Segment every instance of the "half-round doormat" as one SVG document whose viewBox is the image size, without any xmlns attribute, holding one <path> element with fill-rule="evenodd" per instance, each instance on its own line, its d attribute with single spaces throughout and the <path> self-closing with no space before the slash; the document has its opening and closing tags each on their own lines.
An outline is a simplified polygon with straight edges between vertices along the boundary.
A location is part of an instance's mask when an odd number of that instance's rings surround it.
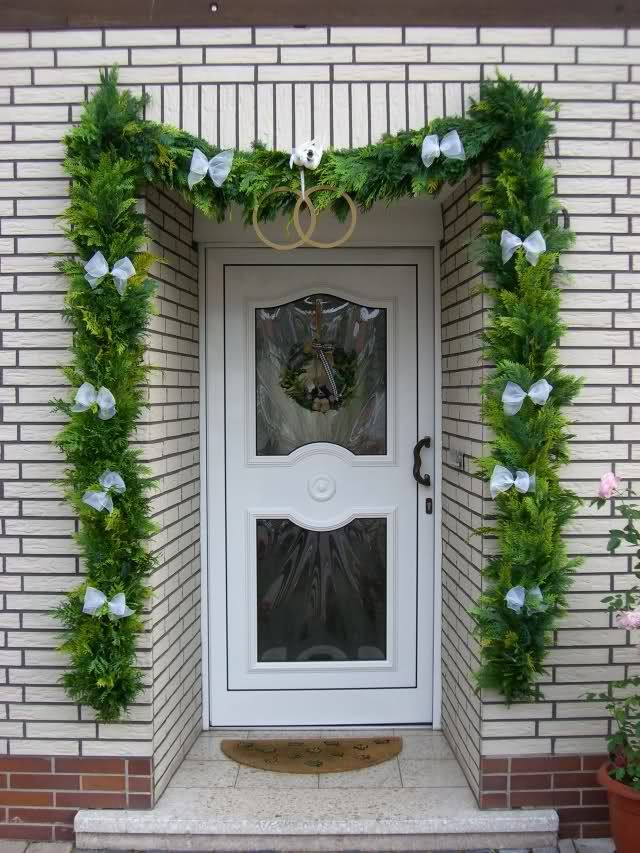
<svg viewBox="0 0 640 853">
<path fill-rule="evenodd" d="M 261 769 L 286 773 L 313 774 L 348 771 L 376 765 L 396 757 L 402 749 L 402 738 L 381 736 L 368 738 L 307 739 L 223 740 L 220 746 L 225 755 L 239 763 Z"/>
</svg>

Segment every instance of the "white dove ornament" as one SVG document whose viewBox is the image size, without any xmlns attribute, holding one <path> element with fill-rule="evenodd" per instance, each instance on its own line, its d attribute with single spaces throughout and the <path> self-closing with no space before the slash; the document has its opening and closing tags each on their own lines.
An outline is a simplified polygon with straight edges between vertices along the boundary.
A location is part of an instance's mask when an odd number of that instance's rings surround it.
<svg viewBox="0 0 640 853">
<path fill-rule="evenodd" d="M 311 170 L 315 170 L 320 164 L 323 154 L 323 146 L 314 139 L 295 147 L 292 151 L 290 159 L 290 168 L 297 167 Z"/>
</svg>

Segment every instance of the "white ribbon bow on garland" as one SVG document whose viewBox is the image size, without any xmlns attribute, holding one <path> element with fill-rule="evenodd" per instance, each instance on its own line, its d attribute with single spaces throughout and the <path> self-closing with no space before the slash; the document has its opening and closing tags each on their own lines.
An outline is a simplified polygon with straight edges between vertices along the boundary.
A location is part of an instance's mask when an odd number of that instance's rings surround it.
<svg viewBox="0 0 640 853">
<path fill-rule="evenodd" d="M 524 240 L 517 236 L 507 230 L 502 230 L 500 244 L 502 252 L 502 260 L 504 264 L 510 260 L 517 248 L 522 247 L 525 251 L 525 255 L 530 264 L 536 266 L 540 256 L 546 249 L 546 243 L 542 233 L 538 230 L 534 231 Z"/>
<path fill-rule="evenodd" d="M 319 166 L 323 155 L 323 146 L 313 139 L 292 149 L 290 160 L 290 169 L 296 166 L 300 169 L 301 189 L 303 198 L 305 194 L 305 169 L 314 170 Z"/>
<path fill-rule="evenodd" d="M 426 168 L 429 168 L 440 155 L 450 159 L 465 160 L 466 156 L 462 141 L 457 131 L 453 130 L 446 133 L 440 141 L 436 134 L 427 135 L 423 140 L 421 154 L 421 158 Z"/>
<path fill-rule="evenodd" d="M 516 613 L 520 614 L 528 599 L 531 603 L 531 609 L 535 611 L 543 611 L 547 609 L 547 605 L 543 604 L 543 596 L 539 585 L 527 590 L 522 586 L 517 586 L 510 589 L 505 596 L 505 600 L 507 607 Z"/>
<path fill-rule="evenodd" d="M 509 469 L 499 464 L 494 467 L 490 480 L 490 492 L 493 499 L 500 493 L 507 492 L 511 487 L 515 487 L 517 491 L 523 494 L 535 490 L 535 475 L 530 475 L 526 472 L 521 470 L 516 471 L 515 477 Z"/>
<path fill-rule="evenodd" d="M 117 494 L 123 494 L 126 489 L 124 481 L 119 473 L 110 471 L 105 471 L 98 481 L 105 491 L 97 491 L 89 490 L 84 494 L 82 499 L 84 503 L 98 511 L 106 510 L 110 514 L 113 510 L 113 502 L 110 493 L 112 491 Z"/>
<path fill-rule="evenodd" d="M 205 178 L 208 173 L 214 185 L 218 188 L 220 188 L 230 173 L 233 164 L 234 152 L 230 150 L 222 151 L 210 159 L 200 150 L 196 148 L 193 152 L 188 179 L 188 185 L 190 189 Z"/>
<path fill-rule="evenodd" d="M 116 412 L 115 398 L 109 389 L 103 386 L 96 392 L 95 388 L 91 383 L 85 382 L 79 388 L 75 396 L 75 403 L 71 410 L 74 412 L 86 412 L 92 405 L 97 404 L 99 410 L 98 415 L 101 420 L 108 420 L 114 416 Z"/>
<path fill-rule="evenodd" d="M 86 589 L 83 607 L 83 613 L 90 615 L 95 616 L 98 612 L 106 603 L 109 615 L 114 619 L 120 619 L 132 615 L 133 611 L 126 604 L 125 593 L 119 593 L 112 597 L 111 601 L 107 601 L 106 595 L 98 589 L 88 586 Z"/>
<path fill-rule="evenodd" d="M 106 259 L 100 251 L 97 251 L 84 266 L 86 272 L 85 279 L 90 285 L 92 289 L 96 288 L 100 280 L 105 276 L 110 273 L 114 279 L 116 287 L 120 295 L 123 296 L 128 279 L 137 273 L 130 259 L 126 256 L 116 261 L 112 269 L 109 269 Z"/>
<path fill-rule="evenodd" d="M 544 406 L 548 399 L 553 387 L 543 378 L 532 384 L 527 393 L 519 384 L 509 381 L 506 385 L 502 395 L 503 409 L 506 415 L 516 415 L 520 410 L 526 397 L 529 397 L 533 403 L 539 406 Z"/>
</svg>

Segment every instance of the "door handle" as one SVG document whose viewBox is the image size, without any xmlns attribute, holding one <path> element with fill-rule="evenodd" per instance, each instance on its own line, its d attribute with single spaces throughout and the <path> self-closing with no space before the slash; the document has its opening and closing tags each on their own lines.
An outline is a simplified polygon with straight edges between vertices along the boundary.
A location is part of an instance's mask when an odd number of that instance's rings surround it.
<svg viewBox="0 0 640 853">
<path fill-rule="evenodd" d="M 417 442 L 413 451 L 413 476 L 417 483 L 424 486 L 431 486 L 430 474 L 421 474 L 421 452 L 423 448 L 429 448 L 431 441 L 430 437 L 424 437 Z"/>
</svg>

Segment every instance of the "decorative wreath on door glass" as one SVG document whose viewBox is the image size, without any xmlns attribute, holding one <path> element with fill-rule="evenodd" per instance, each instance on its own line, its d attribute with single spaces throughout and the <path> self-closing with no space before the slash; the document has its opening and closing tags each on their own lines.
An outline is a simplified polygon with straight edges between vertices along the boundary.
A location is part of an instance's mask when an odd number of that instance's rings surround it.
<svg viewBox="0 0 640 853">
<path fill-rule="evenodd" d="M 287 395 L 305 409 L 322 414 L 339 409 L 354 396 L 358 356 L 355 351 L 349 351 L 323 340 L 323 331 L 322 322 L 323 304 L 320 296 L 314 299 L 314 310 L 315 326 L 312 325 L 312 337 L 310 341 L 296 343 L 291 347 L 288 360 L 282 374 L 280 385 Z"/>
<path fill-rule="evenodd" d="M 297 344 L 292 347 L 280 384 L 287 395 L 302 407 L 313 412 L 324 413 L 340 408 L 353 397 L 356 382 L 357 354 L 314 339 L 311 343 Z"/>
</svg>

